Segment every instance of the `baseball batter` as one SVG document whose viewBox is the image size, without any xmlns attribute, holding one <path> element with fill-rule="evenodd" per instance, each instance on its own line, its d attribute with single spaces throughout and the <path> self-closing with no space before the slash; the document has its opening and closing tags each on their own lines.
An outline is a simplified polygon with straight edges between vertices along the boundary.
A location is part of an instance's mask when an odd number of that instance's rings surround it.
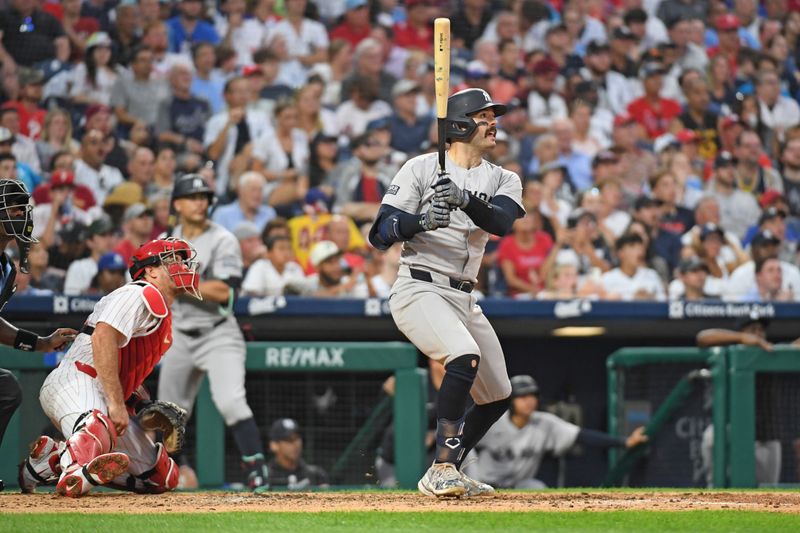
<svg viewBox="0 0 800 533">
<path fill-rule="evenodd" d="M 20 269 L 27 273 L 27 253 L 31 244 L 37 242 L 32 236 L 33 228 L 31 213 L 30 196 L 21 182 L 9 179 L 0 179 L 0 311 L 15 293 L 16 267 L 5 253 L 5 248 L 12 240 L 16 240 L 20 253 Z M 35 333 L 15 327 L 0 317 L 0 343 L 25 351 L 49 351 L 57 349 L 73 338 L 77 331 L 63 328 L 57 330 L 47 337 L 40 337 Z M 0 367 L 0 444 L 12 416 L 22 401 L 22 391 L 13 373 Z M 0 491 L 4 490 L 4 483 L 0 479 Z"/>
<path fill-rule="evenodd" d="M 498 487 L 525 489 L 546 488 L 545 484 L 535 478 L 545 453 L 561 457 L 577 443 L 598 447 L 633 447 L 647 440 L 642 428 L 638 428 L 627 438 L 617 437 L 598 431 L 582 428 L 564 420 L 553 414 L 538 411 L 539 386 L 531 376 L 519 375 L 512 378 L 511 409 L 492 426 L 476 447 L 478 454 L 477 475 Z"/>
<path fill-rule="evenodd" d="M 193 244 L 197 251 L 200 277 L 199 290 L 204 300 L 198 301 L 187 298 L 178 298 L 173 305 L 175 323 L 173 345 L 167 353 L 160 371 L 158 394 L 159 399 L 173 402 L 191 412 L 203 375 L 207 373 L 213 402 L 231 431 L 241 454 L 248 486 L 253 489 L 266 484 L 268 479 L 263 446 L 260 433 L 246 399 L 245 382 L 246 347 L 243 336 L 232 311 L 235 293 L 241 286 L 243 263 L 238 241 L 234 235 L 208 218 L 208 209 L 214 198 L 213 191 L 199 174 L 189 174 L 179 179 L 173 189 L 172 206 L 178 217 L 178 223 L 172 234 Z"/>
<path fill-rule="evenodd" d="M 437 153 L 425 154 L 409 160 L 398 172 L 387 191 L 370 234 L 370 240 L 376 248 L 384 250 L 396 242 L 404 242 L 398 277 L 392 288 L 388 305 L 399 330 L 426 355 L 443 363 L 446 369 L 437 400 L 437 440 L 435 461 L 417 485 L 424 495 L 457 497 L 494 494 L 492 487 L 474 480 L 459 471 L 465 456 L 506 409 L 511 390 L 501 346 L 493 329 L 477 304 L 472 292 L 489 234 L 504 235 L 510 232 L 514 220 L 524 214 L 521 199 L 522 184 L 518 176 L 483 159 L 483 155 L 495 146 L 497 118 L 507 110 L 504 105 L 493 102 L 489 94 L 480 89 L 466 89 L 448 98 L 446 133 L 450 145 L 445 164 L 446 178 L 438 176 Z M 465 410 L 471 393 L 475 406 Z"/>
<path fill-rule="evenodd" d="M 40 437 L 32 447 L 30 456 L 20 465 L 19 482 L 23 492 L 32 492 L 38 484 L 47 484 L 57 479 L 56 492 L 62 495 L 76 497 L 86 494 L 92 487 L 112 483 L 126 489 L 159 492 L 174 489 L 178 482 L 178 469 L 162 443 L 154 444 L 146 434 L 147 427 L 140 424 L 131 400 L 138 400 L 142 393 L 140 387 L 170 345 L 172 337 L 172 316 L 168 307 L 177 295 L 186 292 L 198 298 L 194 251 L 187 242 L 175 239 L 151 241 L 137 249 L 132 258 L 131 275 L 133 281 L 105 296 L 98 302 L 60 364 L 46 379 L 40 391 L 40 402 L 45 413 L 66 438 L 65 442 L 57 442 L 46 436 Z"/>
</svg>

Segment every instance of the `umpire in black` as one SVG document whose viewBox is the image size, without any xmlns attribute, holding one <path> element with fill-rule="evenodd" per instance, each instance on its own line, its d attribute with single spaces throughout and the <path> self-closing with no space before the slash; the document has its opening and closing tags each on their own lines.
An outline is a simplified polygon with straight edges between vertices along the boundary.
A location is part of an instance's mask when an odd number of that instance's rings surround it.
<svg viewBox="0 0 800 533">
<path fill-rule="evenodd" d="M 4 251 L 12 240 L 16 240 L 19 250 L 20 271 L 27 274 L 27 256 L 30 245 L 38 241 L 32 238 L 33 226 L 31 216 L 30 196 L 21 182 L 8 179 L 0 179 L 0 311 L 15 292 L 16 267 Z M 50 351 L 59 348 L 75 337 L 78 331 L 68 328 L 60 328 L 47 337 L 40 337 L 35 333 L 17 328 L 4 319 L 0 317 L 0 343 L 25 351 Z M 0 444 L 11 418 L 22 400 L 22 391 L 15 377 L 10 371 L 0 368 Z M 4 489 L 4 482 L 0 479 L 0 492 Z"/>
</svg>

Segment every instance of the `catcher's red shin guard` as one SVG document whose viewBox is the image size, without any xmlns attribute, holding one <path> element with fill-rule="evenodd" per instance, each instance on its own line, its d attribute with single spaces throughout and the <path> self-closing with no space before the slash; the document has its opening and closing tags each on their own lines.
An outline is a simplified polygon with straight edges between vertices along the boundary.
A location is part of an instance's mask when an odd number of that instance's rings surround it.
<svg viewBox="0 0 800 533">
<path fill-rule="evenodd" d="M 147 492 L 158 493 L 174 490 L 178 484 L 180 475 L 178 466 L 173 459 L 169 457 L 164 447 L 161 443 L 157 443 L 157 455 L 156 462 L 150 470 L 137 476 L 145 485 Z"/>
</svg>

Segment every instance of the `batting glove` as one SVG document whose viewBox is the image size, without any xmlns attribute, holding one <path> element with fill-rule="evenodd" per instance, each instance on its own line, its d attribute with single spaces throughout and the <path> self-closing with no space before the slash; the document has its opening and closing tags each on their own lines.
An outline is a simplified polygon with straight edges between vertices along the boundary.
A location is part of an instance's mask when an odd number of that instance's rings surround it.
<svg viewBox="0 0 800 533">
<path fill-rule="evenodd" d="M 445 178 L 438 181 L 434 186 L 435 193 L 434 198 L 434 202 L 444 202 L 453 207 L 457 207 L 462 209 L 466 207 L 469 201 L 469 197 L 468 193 L 460 188 L 448 178 Z"/>
<path fill-rule="evenodd" d="M 420 220 L 420 224 L 424 231 L 429 231 L 441 228 L 448 227 L 450 223 L 450 208 L 448 204 L 434 200 L 429 205 L 427 211 L 423 213 Z"/>
</svg>

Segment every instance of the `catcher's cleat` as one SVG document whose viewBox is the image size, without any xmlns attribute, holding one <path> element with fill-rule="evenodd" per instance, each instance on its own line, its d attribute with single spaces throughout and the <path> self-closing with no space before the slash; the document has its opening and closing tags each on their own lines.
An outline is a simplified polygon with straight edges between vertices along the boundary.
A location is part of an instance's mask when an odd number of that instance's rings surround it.
<svg viewBox="0 0 800 533">
<path fill-rule="evenodd" d="M 56 492 L 67 497 L 79 497 L 88 492 L 92 487 L 110 483 L 113 479 L 127 471 L 129 464 L 128 456 L 123 453 L 113 452 L 98 456 L 85 466 L 75 465 L 70 472 L 65 472 L 58 481 Z"/>
<path fill-rule="evenodd" d="M 57 483 L 61 468 L 59 462 L 59 456 L 61 448 L 60 443 L 48 436 L 43 435 L 31 444 L 29 456 L 18 466 L 18 482 L 22 493 L 27 494 L 33 493 L 38 485 L 51 485 Z"/>
<path fill-rule="evenodd" d="M 430 467 L 422 478 L 418 481 L 418 488 L 421 493 L 427 496 L 436 497 L 460 497 L 466 495 L 468 488 L 461 474 L 452 463 L 435 463 Z"/>
<path fill-rule="evenodd" d="M 496 496 L 496 490 L 490 485 L 471 478 L 462 472 L 461 473 L 462 480 L 466 486 L 467 490 L 463 497 L 492 497 Z"/>
</svg>

